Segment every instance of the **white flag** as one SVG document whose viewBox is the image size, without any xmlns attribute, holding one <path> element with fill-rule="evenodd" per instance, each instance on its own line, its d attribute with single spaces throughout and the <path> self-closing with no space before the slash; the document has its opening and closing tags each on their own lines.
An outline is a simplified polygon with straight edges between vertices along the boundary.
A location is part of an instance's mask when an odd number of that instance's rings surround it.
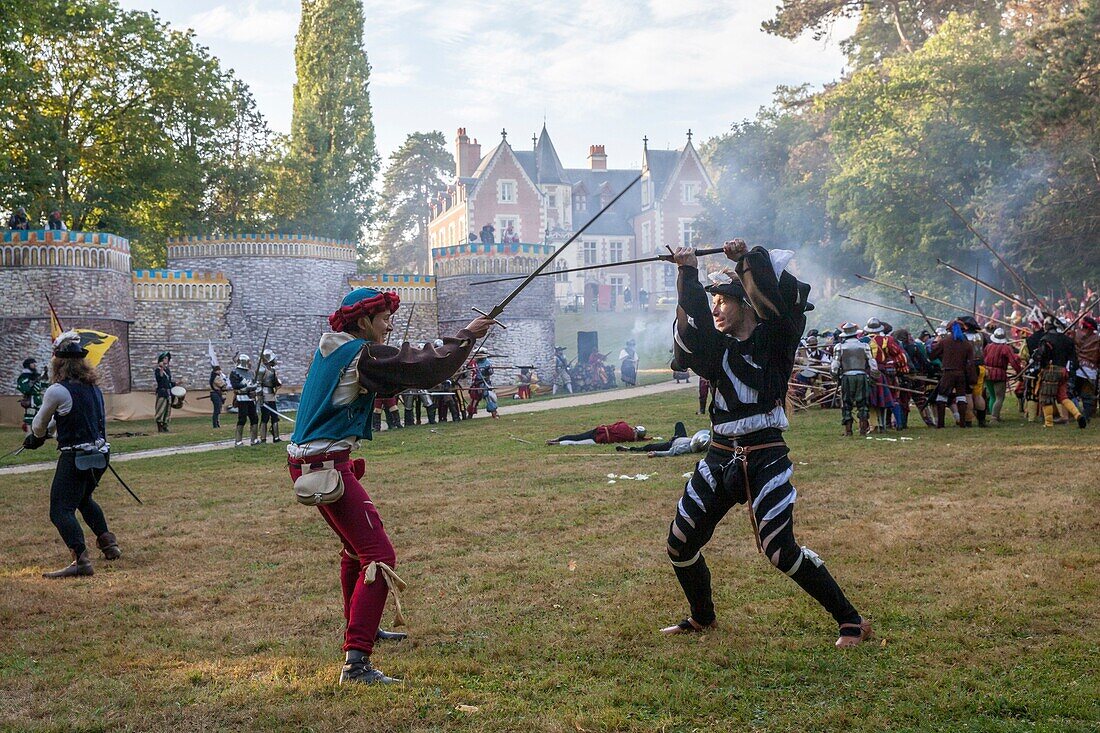
<svg viewBox="0 0 1100 733">
<path fill-rule="evenodd" d="M 211 343 L 208 339 L 208 356 L 210 363 L 211 368 L 219 366 L 218 359 Z"/>
</svg>

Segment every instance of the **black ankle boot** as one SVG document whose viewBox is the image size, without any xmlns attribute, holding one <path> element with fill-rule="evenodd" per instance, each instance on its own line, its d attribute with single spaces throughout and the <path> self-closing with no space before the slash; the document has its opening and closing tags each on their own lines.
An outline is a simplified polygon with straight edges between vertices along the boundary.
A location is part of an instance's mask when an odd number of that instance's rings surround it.
<svg viewBox="0 0 1100 733">
<path fill-rule="evenodd" d="M 71 564 L 57 571 L 44 573 L 42 577 L 49 578 L 60 578 L 80 576 L 89 576 L 93 575 L 94 571 L 92 564 L 89 559 L 86 550 L 78 553 L 74 550 L 70 550 L 73 560 Z"/>
<path fill-rule="evenodd" d="M 353 650 L 347 653 L 347 659 L 342 669 L 340 677 L 340 684 L 350 683 L 367 684 L 399 684 L 402 680 L 389 677 L 373 666 L 368 656 L 360 652 Z"/>
</svg>

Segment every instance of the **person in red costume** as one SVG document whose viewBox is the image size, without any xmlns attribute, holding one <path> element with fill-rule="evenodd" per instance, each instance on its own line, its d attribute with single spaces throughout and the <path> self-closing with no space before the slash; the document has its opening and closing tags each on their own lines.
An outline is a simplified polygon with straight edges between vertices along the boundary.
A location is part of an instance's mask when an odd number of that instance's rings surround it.
<svg viewBox="0 0 1100 733">
<path fill-rule="evenodd" d="M 607 444 L 639 441 L 645 439 L 647 429 L 643 426 L 632 426 L 624 421 L 619 421 L 609 425 L 601 425 L 591 430 L 576 435 L 564 435 L 558 438 L 547 441 L 547 445 L 584 445 Z"/>
</svg>

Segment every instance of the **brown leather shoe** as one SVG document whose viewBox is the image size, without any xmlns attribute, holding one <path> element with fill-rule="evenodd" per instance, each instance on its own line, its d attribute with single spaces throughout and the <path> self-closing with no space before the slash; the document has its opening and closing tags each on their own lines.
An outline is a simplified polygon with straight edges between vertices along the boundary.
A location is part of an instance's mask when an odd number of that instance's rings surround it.
<svg viewBox="0 0 1100 733">
<path fill-rule="evenodd" d="M 79 576 L 93 576 L 94 570 L 86 551 L 77 554 L 76 552 L 71 550 L 71 554 L 74 562 L 58 571 L 43 573 L 43 577 L 48 578 L 61 578 Z"/>
<path fill-rule="evenodd" d="M 119 558 L 122 554 L 118 544 L 116 536 L 110 532 L 105 532 L 97 537 L 97 546 L 103 553 L 106 560 L 114 560 Z"/>
<path fill-rule="evenodd" d="M 835 643 L 836 647 L 840 649 L 854 647 L 867 640 L 872 636 L 872 629 L 871 622 L 867 619 L 861 617 L 861 621 L 857 624 L 848 623 L 839 625 L 840 630 L 851 629 L 859 629 L 859 635 L 847 635 L 841 634 Z"/>
<path fill-rule="evenodd" d="M 689 616 L 677 624 L 667 627 L 661 629 L 661 633 L 667 635 L 701 633 L 716 628 L 716 621 L 706 625 L 700 624 Z"/>
</svg>

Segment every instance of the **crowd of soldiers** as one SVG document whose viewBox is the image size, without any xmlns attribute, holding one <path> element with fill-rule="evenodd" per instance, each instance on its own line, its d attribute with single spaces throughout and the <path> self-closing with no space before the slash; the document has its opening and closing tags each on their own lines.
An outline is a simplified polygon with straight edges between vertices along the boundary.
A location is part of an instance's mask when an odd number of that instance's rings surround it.
<svg viewBox="0 0 1100 733">
<path fill-rule="evenodd" d="M 908 428 L 913 410 L 929 428 L 943 428 L 949 414 L 959 428 L 986 427 L 1004 420 L 1004 404 L 1009 397 L 1015 397 L 1019 412 L 1029 421 L 1048 427 L 1071 422 L 1084 429 L 1095 413 L 1100 342 L 1096 320 L 1089 314 L 1070 320 L 1051 314 L 1042 320 L 1005 328 L 990 320 L 983 327 L 972 315 L 963 315 L 917 335 L 873 317 L 862 326 L 848 321 L 832 332 L 809 331 L 800 345 L 790 383 L 789 399 L 794 410 L 817 406 L 839 408 L 845 436 L 851 436 L 857 418 L 860 435 Z"/>
</svg>

